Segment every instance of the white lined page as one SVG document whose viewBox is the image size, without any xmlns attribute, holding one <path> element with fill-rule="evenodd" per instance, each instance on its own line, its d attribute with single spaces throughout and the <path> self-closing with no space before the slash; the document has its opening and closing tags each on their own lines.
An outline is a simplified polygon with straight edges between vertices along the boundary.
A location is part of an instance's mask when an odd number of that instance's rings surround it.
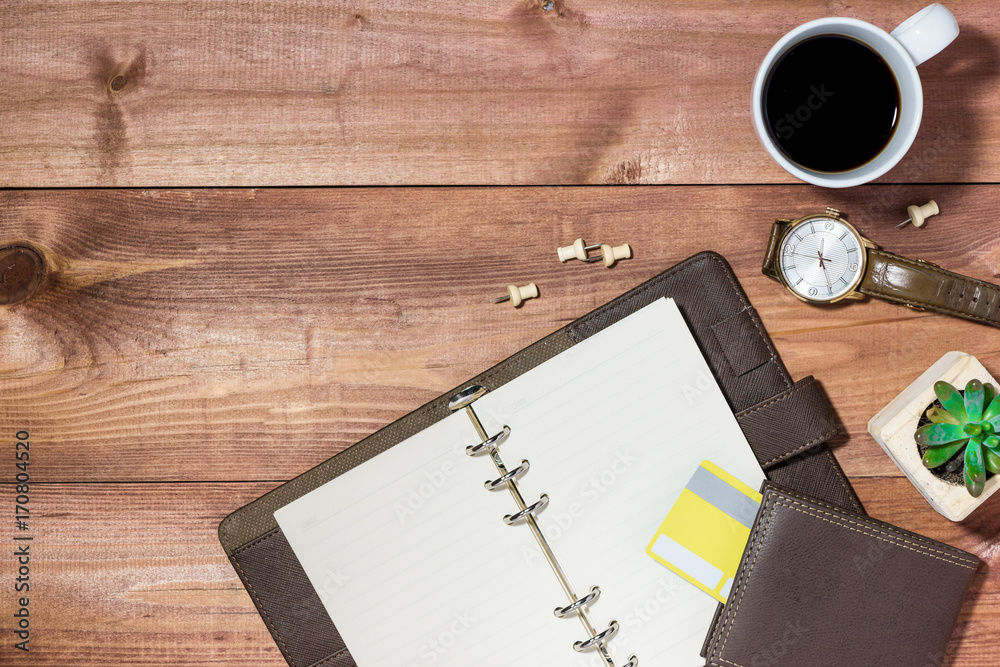
<svg viewBox="0 0 1000 667">
<path fill-rule="evenodd" d="M 599 584 L 603 594 L 592 610 L 596 623 L 618 619 L 623 631 L 614 646 L 619 665 L 634 651 L 642 664 L 700 664 L 698 653 L 716 602 L 645 555 L 645 547 L 698 464 L 707 458 L 755 488 L 764 476 L 673 301 L 660 300 L 562 353 L 477 401 L 475 407 L 490 434 L 509 424 L 513 433 L 500 452 L 509 469 L 528 458 L 532 468 L 519 483 L 528 503 L 547 492 L 552 500 L 538 521 L 580 595 Z M 586 637 L 578 618 L 556 619 L 551 610 L 567 601 L 526 526 L 505 526 L 499 518 L 516 509 L 508 492 L 486 492 L 481 482 L 497 475 L 488 457 L 467 458 L 463 447 L 479 440 L 466 415 L 457 413 L 274 513 L 279 524 L 359 665 L 363 667 L 420 667 L 424 665 L 506 667 L 514 662 L 574 667 L 599 664 L 595 656 L 574 653 L 571 644 Z"/>
</svg>

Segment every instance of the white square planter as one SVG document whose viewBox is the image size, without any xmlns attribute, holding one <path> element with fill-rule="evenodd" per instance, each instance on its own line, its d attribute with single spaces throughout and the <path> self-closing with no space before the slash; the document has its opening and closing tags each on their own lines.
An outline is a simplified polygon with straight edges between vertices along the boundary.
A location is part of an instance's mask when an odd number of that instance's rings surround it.
<svg viewBox="0 0 1000 667">
<path fill-rule="evenodd" d="M 1000 488 L 1000 475 L 995 475 L 988 480 L 979 499 L 970 496 L 964 485 L 956 486 L 939 479 L 923 466 L 913 435 L 923 412 L 936 398 L 933 387 L 935 381 L 944 380 L 962 391 L 969 380 L 977 378 L 985 383 L 990 382 L 1000 390 L 1000 385 L 974 356 L 953 350 L 944 355 L 869 421 L 868 431 L 935 510 L 952 521 L 961 521 Z"/>
</svg>

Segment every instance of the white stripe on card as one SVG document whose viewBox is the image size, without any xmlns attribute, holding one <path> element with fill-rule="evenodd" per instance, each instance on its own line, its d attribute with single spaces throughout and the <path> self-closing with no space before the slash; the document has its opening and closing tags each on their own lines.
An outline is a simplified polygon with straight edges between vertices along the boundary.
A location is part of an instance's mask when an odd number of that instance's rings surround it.
<svg viewBox="0 0 1000 667">
<path fill-rule="evenodd" d="M 731 577 L 729 577 L 720 592 L 720 595 L 725 598 L 728 598 L 731 588 L 735 580 Z"/>
<path fill-rule="evenodd" d="M 652 548 L 653 552 L 662 559 L 672 564 L 703 585 L 710 590 L 714 590 L 724 573 L 719 569 L 682 545 L 661 533 Z"/>
</svg>

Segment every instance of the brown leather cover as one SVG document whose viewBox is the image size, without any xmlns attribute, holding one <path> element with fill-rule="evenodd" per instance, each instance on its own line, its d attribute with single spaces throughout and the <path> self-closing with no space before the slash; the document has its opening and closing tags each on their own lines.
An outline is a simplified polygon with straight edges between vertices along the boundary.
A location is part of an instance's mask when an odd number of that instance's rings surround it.
<svg viewBox="0 0 1000 667">
<path fill-rule="evenodd" d="M 858 288 L 859 292 L 893 302 L 965 318 L 994 326 L 1000 327 L 1000 286 L 945 270 L 931 263 L 918 260 L 912 260 L 881 250 L 869 250 L 866 274 Z"/>
<path fill-rule="evenodd" d="M 480 374 L 227 517 L 219 527 L 219 538 L 287 662 L 294 667 L 351 667 L 355 664 L 272 516 L 275 510 L 449 415 L 446 404 L 452 394 L 473 383 L 492 390 L 664 295 L 674 298 L 769 479 L 791 486 L 857 512 L 865 511 L 825 442 L 842 427 L 817 383 L 810 377 L 793 384 L 754 310 L 726 261 L 717 253 L 705 252 L 691 257 Z"/>
<path fill-rule="evenodd" d="M 766 482 L 762 486 L 763 500 L 728 600 L 709 641 L 706 665 L 713 667 L 753 667 L 759 665 L 790 665 L 814 667 L 842 667 L 848 665 L 877 665 L 881 667 L 911 667 L 940 663 L 954 627 L 965 593 L 981 561 L 973 554 Z"/>
</svg>

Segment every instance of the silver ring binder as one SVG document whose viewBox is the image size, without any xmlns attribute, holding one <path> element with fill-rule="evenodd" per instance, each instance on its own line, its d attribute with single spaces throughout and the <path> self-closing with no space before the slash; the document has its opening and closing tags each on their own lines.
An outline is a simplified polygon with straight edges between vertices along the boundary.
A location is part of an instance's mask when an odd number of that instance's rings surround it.
<svg viewBox="0 0 1000 667">
<path fill-rule="evenodd" d="M 456 394 L 449 400 L 448 407 L 449 411 L 455 412 L 469 405 L 490 391 L 484 387 L 476 385 L 472 385 Z"/>
<path fill-rule="evenodd" d="M 529 517 L 544 508 L 550 500 L 546 494 L 542 494 L 537 502 L 515 513 L 504 516 L 503 521 L 508 525 L 512 525 Z"/>
<path fill-rule="evenodd" d="M 466 448 L 466 454 L 470 456 L 475 456 L 485 451 L 492 451 L 497 448 L 509 437 L 511 431 L 509 427 L 505 425 L 503 430 L 491 437 L 486 439 L 482 442 L 475 445 L 471 445 Z"/>
<path fill-rule="evenodd" d="M 466 453 L 472 457 L 487 451 L 501 477 L 484 482 L 485 488 L 490 491 L 507 488 L 518 506 L 518 512 L 504 516 L 504 522 L 511 525 L 522 521 L 529 527 L 571 604 L 554 610 L 556 616 L 562 618 L 575 613 L 590 636 L 587 640 L 574 643 L 573 648 L 577 651 L 596 649 L 605 667 L 616 667 L 607 642 L 618 632 L 619 624 L 613 619 L 604 631 L 598 633 L 590 615 L 589 606 L 600 597 L 600 589 L 595 585 L 587 595 L 580 597 L 575 593 L 572 585 L 538 525 L 535 515 L 549 503 L 548 494 L 541 494 L 539 500 L 529 506 L 524 500 L 517 483 L 518 479 L 528 472 L 530 466 L 526 459 L 515 469 L 508 471 L 498 451 L 499 445 L 509 437 L 511 430 L 506 424 L 499 433 L 489 437 L 471 404 L 489 392 L 485 387 L 473 385 L 454 395 L 448 402 L 449 411 L 465 410 L 482 442 L 466 447 Z M 638 659 L 633 654 L 622 667 L 638 667 Z"/>
<path fill-rule="evenodd" d="M 607 629 L 583 641 L 575 642 L 573 646 L 574 650 L 579 652 L 583 652 L 601 644 L 611 639 L 619 630 L 619 625 L 616 620 L 612 620 Z"/>
<path fill-rule="evenodd" d="M 575 612 L 581 607 L 588 606 L 600 597 L 601 591 L 598 586 L 593 586 L 588 594 L 582 597 L 565 607 L 557 607 L 554 611 L 554 615 L 559 618 L 563 618 L 568 615 Z"/>
<path fill-rule="evenodd" d="M 508 481 L 519 479 L 523 475 L 528 472 L 530 468 L 530 464 L 528 460 L 524 459 L 520 465 L 504 475 L 496 479 L 484 481 L 484 487 L 488 490 L 493 491 L 505 488 Z"/>
</svg>

